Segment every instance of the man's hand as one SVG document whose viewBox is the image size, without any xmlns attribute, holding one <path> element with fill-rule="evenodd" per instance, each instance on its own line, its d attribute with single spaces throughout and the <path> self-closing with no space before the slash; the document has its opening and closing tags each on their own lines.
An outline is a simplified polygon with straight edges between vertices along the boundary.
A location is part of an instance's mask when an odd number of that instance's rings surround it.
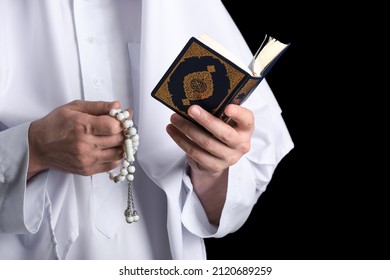
<svg viewBox="0 0 390 280">
<path fill-rule="evenodd" d="M 54 168 L 66 172 L 83 175 L 90 175 L 111 170 L 118 166 L 123 156 L 123 143 L 124 137 L 122 133 L 123 129 L 121 123 L 107 114 L 111 109 L 120 107 L 120 102 L 100 102 L 84 101 L 78 100 L 57 108 L 41 119 L 32 122 L 29 131 L 29 165 L 28 178 L 43 170 L 50 168 Z"/>
<path fill-rule="evenodd" d="M 228 180 L 228 173 L 229 167 L 237 162 L 243 155 L 249 151 L 251 138 L 254 130 L 254 117 L 251 111 L 238 105 L 230 104 L 225 108 L 225 114 L 231 118 L 232 122 L 228 124 L 215 117 L 200 107 L 195 105 L 189 108 L 188 114 L 204 128 L 202 128 L 187 120 L 176 113 L 171 116 L 171 123 L 167 127 L 167 131 L 172 138 L 183 151 L 187 154 L 188 162 L 190 166 L 190 175 L 195 191 L 200 199 L 209 219 L 210 223 L 218 225 L 226 197 Z"/>
<path fill-rule="evenodd" d="M 189 108 L 188 114 L 204 128 L 203 129 L 175 113 L 171 118 L 171 124 L 167 126 L 167 131 L 173 139 L 186 153 L 193 163 L 190 167 L 209 173 L 215 173 L 223 170 L 236 163 L 250 148 L 250 142 L 254 129 L 254 120 L 253 113 L 249 110 L 240 106 L 231 104 L 226 107 L 225 112 L 233 121 L 231 125 L 225 123 L 219 119 L 213 116 L 200 107 L 195 105 Z"/>
</svg>

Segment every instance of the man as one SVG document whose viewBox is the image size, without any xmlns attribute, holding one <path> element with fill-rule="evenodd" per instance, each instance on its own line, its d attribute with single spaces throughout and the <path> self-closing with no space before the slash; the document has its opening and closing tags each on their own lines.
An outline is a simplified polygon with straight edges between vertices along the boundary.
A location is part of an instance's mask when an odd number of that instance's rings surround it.
<svg viewBox="0 0 390 280">
<path fill-rule="evenodd" d="M 190 108 L 189 114 L 207 130 L 203 130 L 185 120 L 152 98 L 149 94 L 189 38 L 206 32 L 245 61 L 250 61 L 252 55 L 239 31 L 220 1 L 141 0 L 51 1 L 6 0 L 0 2 L 0 248 L 1 259 L 207 259 L 203 239 L 210 237 L 221 237 L 240 228 L 246 220 L 260 195 L 264 192 L 278 163 L 294 147 L 281 115 L 281 111 L 266 81 L 262 82 L 244 106 L 230 105 L 225 112 L 235 123 L 229 126 L 196 106 Z M 123 156 L 123 129 L 119 121 L 108 115 L 111 110 L 119 107 L 128 110 L 136 126 L 140 140 L 135 162 L 134 203 L 140 218 L 136 223 L 127 224 L 123 214 L 129 196 L 127 183 L 113 183 L 107 172 L 118 167 Z"/>
</svg>

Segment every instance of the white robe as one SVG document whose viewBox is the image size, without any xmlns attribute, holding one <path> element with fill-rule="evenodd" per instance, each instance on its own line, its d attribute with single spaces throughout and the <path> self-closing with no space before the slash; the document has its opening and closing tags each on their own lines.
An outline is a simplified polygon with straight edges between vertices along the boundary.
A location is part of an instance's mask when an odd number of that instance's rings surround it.
<svg viewBox="0 0 390 280">
<path fill-rule="evenodd" d="M 220 1 L 216 0 L 73 0 L 1 0 L 0 5 L 0 259 L 207 259 L 203 238 L 224 236 L 239 229 L 246 220 L 259 197 L 265 190 L 279 162 L 294 146 L 281 115 L 281 110 L 265 79 L 244 105 L 254 111 L 256 124 L 250 151 L 229 170 L 228 192 L 219 227 L 209 224 L 204 211 L 194 191 L 187 173 L 187 165 L 184 153 L 166 133 L 165 128 L 173 112 L 151 97 L 152 90 L 189 38 L 206 32 L 249 64 L 252 54 L 238 29 Z M 127 185 L 116 184 L 109 180 L 106 173 L 87 176 L 67 174 L 54 170 L 48 170 L 37 175 L 26 183 L 28 156 L 28 129 L 31 121 L 42 117 L 55 108 L 76 99 L 95 100 L 119 100 L 124 108 L 132 108 L 140 137 L 140 145 L 137 155 L 135 190 L 136 207 L 140 215 L 140 221 L 127 225 L 123 213 L 126 205 Z"/>
</svg>

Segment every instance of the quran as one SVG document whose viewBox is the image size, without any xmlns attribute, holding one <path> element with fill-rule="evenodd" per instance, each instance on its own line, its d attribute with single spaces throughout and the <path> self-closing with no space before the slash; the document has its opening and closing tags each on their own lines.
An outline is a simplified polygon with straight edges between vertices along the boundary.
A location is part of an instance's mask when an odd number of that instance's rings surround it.
<svg viewBox="0 0 390 280">
<path fill-rule="evenodd" d="M 187 113 L 188 108 L 192 105 L 197 104 L 215 116 L 228 123 L 229 119 L 224 113 L 224 110 L 227 105 L 232 103 L 240 105 L 247 99 L 291 43 L 283 43 L 267 34 L 248 66 L 241 61 L 215 40 L 206 34 L 202 34 L 199 38 L 191 37 L 150 94 L 159 101 L 184 117 L 190 120 L 192 119 Z"/>
</svg>

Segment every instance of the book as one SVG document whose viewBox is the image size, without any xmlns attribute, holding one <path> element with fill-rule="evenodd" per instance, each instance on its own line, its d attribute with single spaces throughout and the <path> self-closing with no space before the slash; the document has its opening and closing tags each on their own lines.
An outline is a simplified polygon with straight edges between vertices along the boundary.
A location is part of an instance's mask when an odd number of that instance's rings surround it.
<svg viewBox="0 0 390 280">
<path fill-rule="evenodd" d="M 283 43 L 272 36 L 266 35 L 263 41 L 249 65 L 244 64 L 240 59 L 207 34 L 203 34 L 197 38 L 193 37 L 190 38 L 153 90 L 151 94 L 154 98 L 189 120 L 193 121 L 187 112 L 188 108 L 193 104 L 197 104 L 215 116 L 228 123 L 229 119 L 224 113 L 224 110 L 227 105 L 232 103 L 240 105 L 247 99 L 267 74 L 275 63 L 281 56 L 291 43 Z"/>
</svg>

